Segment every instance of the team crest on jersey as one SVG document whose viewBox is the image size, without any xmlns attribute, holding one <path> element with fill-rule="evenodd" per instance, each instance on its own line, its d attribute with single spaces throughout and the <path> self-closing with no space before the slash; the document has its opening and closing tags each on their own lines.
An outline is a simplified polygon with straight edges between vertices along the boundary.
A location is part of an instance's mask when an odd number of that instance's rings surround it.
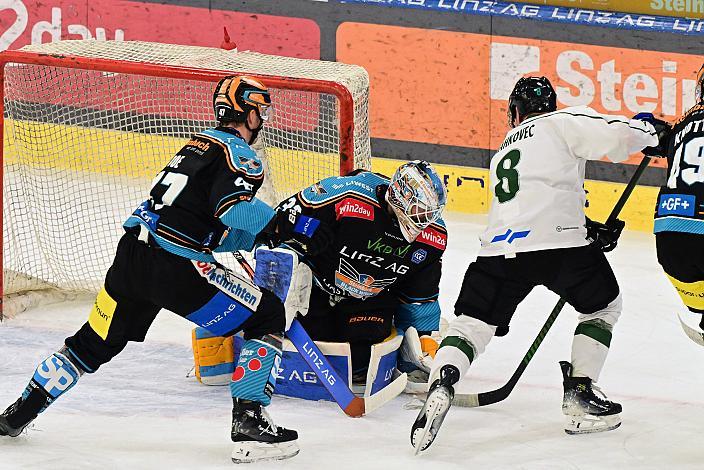
<svg viewBox="0 0 704 470">
<path fill-rule="evenodd" d="M 370 275 L 360 273 L 347 261 L 341 258 L 339 262 L 339 267 L 335 274 L 335 286 L 347 292 L 353 297 L 363 299 L 379 294 L 384 288 L 395 282 L 397 278 L 383 279 L 377 280 Z"/>
<path fill-rule="evenodd" d="M 429 245 L 441 250 L 445 250 L 447 242 L 447 235 L 438 231 L 431 227 L 428 227 L 422 231 L 417 238 L 416 241 Z"/>
<path fill-rule="evenodd" d="M 367 220 L 374 220 L 374 209 L 370 204 L 351 198 L 345 198 L 335 205 L 336 219 L 338 220 L 344 217 L 350 217 L 359 218 Z"/>
</svg>

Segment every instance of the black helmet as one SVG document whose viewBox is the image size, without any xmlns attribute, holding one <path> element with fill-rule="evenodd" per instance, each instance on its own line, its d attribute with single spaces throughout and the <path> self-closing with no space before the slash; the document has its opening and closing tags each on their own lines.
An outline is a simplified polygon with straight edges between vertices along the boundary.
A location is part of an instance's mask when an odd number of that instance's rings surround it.
<svg viewBox="0 0 704 470">
<path fill-rule="evenodd" d="M 271 102 L 269 91 L 262 83 L 248 76 L 227 76 L 220 80 L 215 89 L 213 96 L 213 105 L 216 119 L 220 122 L 242 122 L 246 121 L 248 111 L 255 109 L 262 121 L 267 121 L 269 117 Z"/>
<path fill-rule="evenodd" d="M 518 80 L 509 98 L 508 111 L 508 121 L 509 127 L 513 128 L 517 125 L 516 120 L 519 115 L 524 117 L 529 114 L 551 112 L 557 110 L 556 97 L 556 93 L 549 81 L 546 77 L 523 77 Z"/>
<path fill-rule="evenodd" d="M 698 73 L 695 94 L 696 99 L 695 102 L 698 103 L 704 103 L 704 66 L 703 64 Z"/>
</svg>

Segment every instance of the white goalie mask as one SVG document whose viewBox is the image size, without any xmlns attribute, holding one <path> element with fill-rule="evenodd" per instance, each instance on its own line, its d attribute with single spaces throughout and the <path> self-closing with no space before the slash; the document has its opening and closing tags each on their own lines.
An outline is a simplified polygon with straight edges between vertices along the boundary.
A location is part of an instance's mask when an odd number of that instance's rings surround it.
<svg viewBox="0 0 704 470">
<path fill-rule="evenodd" d="M 422 231 L 433 222 L 439 219 L 446 204 L 447 199 L 445 186 L 439 176 L 428 162 L 416 160 L 402 165 L 394 174 L 386 194 L 386 200 L 398 220 L 402 234 L 409 243 L 415 240 Z"/>
</svg>

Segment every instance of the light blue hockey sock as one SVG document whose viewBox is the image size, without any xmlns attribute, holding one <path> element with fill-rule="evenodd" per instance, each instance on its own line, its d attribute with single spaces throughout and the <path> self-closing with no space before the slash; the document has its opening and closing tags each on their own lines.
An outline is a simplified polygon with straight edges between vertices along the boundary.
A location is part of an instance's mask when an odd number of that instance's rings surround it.
<svg viewBox="0 0 704 470">
<path fill-rule="evenodd" d="M 258 402 L 265 406 L 270 403 L 275 385 L 281 358 L 281 338 L 272 335 L 268 335 L 260 339 L 251 339 L 246 341 L 242 347 L 230 384 L 232 397 Z"/>
</svg>

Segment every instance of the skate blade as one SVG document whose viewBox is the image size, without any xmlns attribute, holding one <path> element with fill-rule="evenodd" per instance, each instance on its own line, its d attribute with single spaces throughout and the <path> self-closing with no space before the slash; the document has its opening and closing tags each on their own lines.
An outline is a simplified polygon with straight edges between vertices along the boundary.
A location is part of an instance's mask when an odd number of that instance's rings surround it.
<svg viewBox="0 0 704 470">
<path fill-rule="evenodd" d="M 255 441 L 243 441 L 235 444 L 235 448 L 233 449 L 231 458 L 234 463 L 250 463 L 271 460 L 281 460 L 291 458 L 298 454 L 300 450 L 296 441 L 277 443 L 267 443 Z"/>
<path fill-rule="evenodd" d="M 421 428 L 414 429 L 412 436 L 412 443 L 415 450 L 413 455 L 417 455 L 422 451 L 426 450 L 433 442 L 448 410 L 450 406 L 451 402 L 450 396 L 444 391 L 438 389 L 429 395 L 428 399 L 421 413 L 425 416 L 426 420 L 425 425 Z"/>
<path fill-rule="evenodd" d="M 604 416 L 587 415 L 581 416 L 567 416 L 567 423 L 565 427 L 565 432 L 570 435 L 595 433 L 609 431 L 618 428 L 621 424 L 620 414 Z"/>
</svg>

